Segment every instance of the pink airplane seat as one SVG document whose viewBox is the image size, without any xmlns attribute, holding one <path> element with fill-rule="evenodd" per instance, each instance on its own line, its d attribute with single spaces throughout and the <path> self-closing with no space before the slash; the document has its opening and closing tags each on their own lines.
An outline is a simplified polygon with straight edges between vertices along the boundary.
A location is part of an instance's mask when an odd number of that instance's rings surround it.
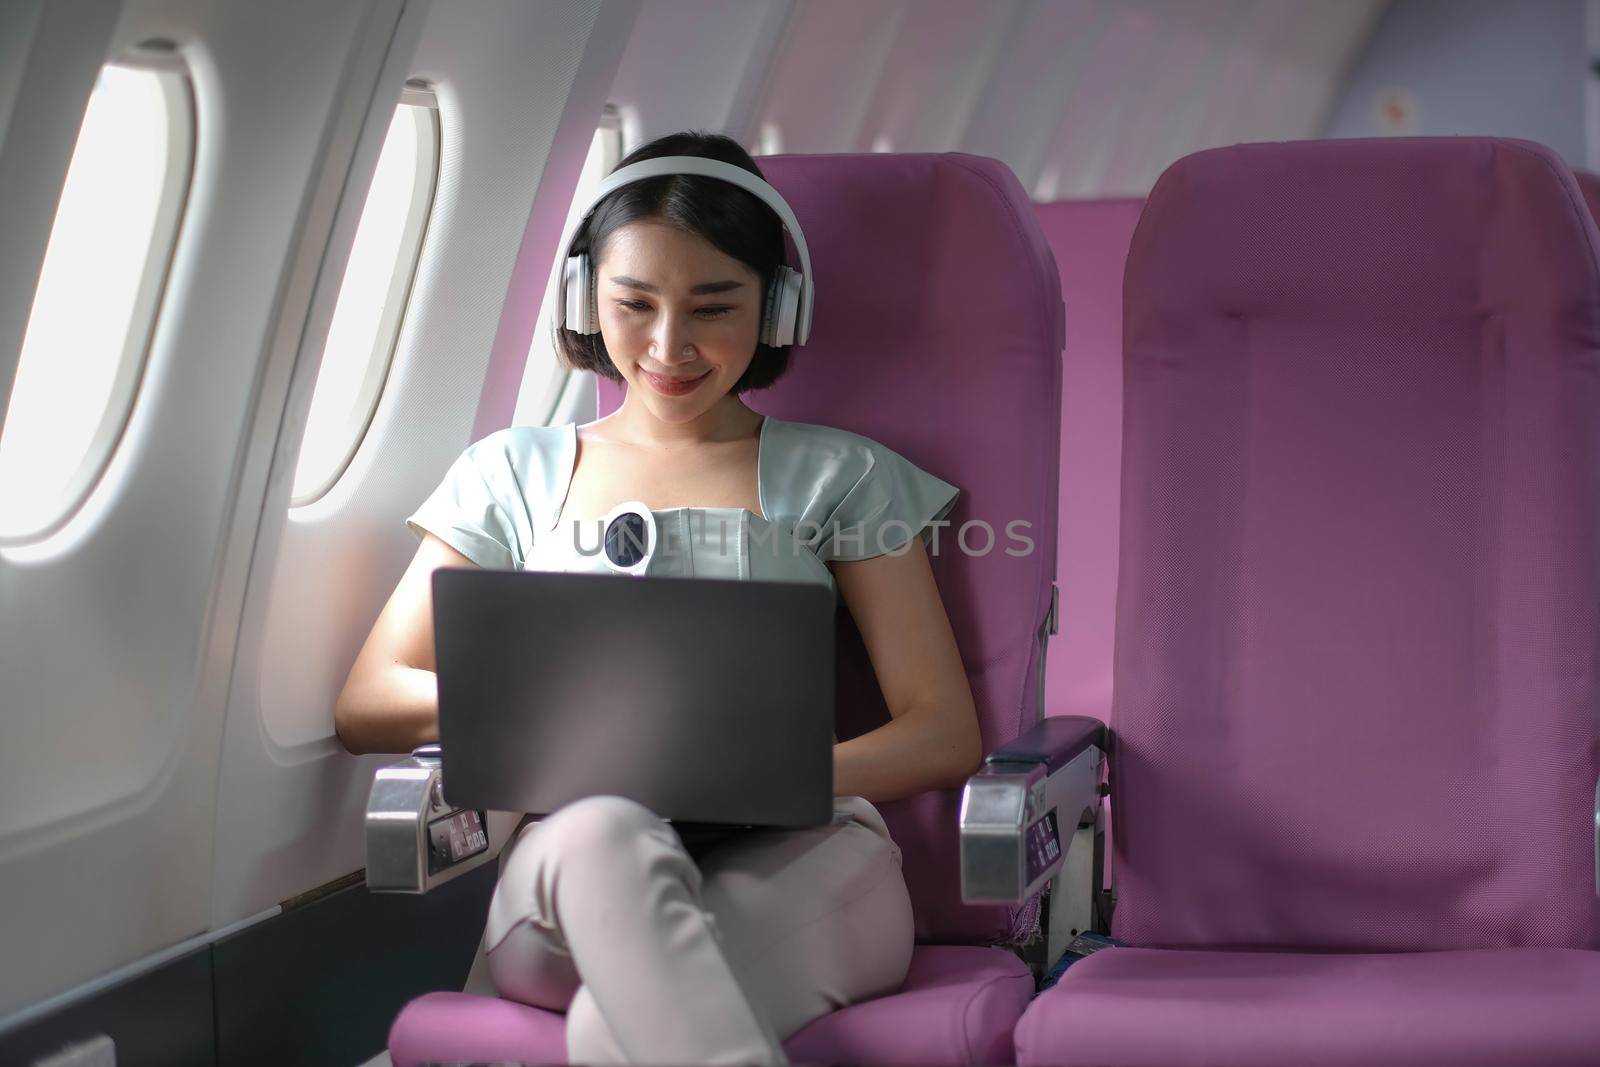
<svg viewBox="0 0 1600 1067">
<path fill-rule="evenodd" d="M 757 161 L 804 226 L 817 278 L 813 333 L 777 386 L 746 397 L 753 408 L 782 419 L 820 423 L 868 435 L 962 489 L 931 563 L 973 687 L 987 751 L 1009 742 L 1033 725 L 1038 714 L 1040 663 L 1056 562 L 1062 324 L 1058 274 L 1024 191 L 1009 169 L 991 158 L 953 154 L 773 156 Z M 1010 1063 L 1013 1029 L 1035 987 L 1030 971 L 1011 950 L 990 945 L 1021 940 L 1037 931 L 1037 904 L 968 906 L 961 901 L 958 837 L 959 789 L 879 805 L 899 846 L 916 914 L 917 949 L 901 992 L 824 1015 L 788 1038 L 784 1046 L 794 1062 L 897 1064 Z M 563 1016 L 511 1001 L 447 992 L 428 994 L 406 1005 L 390 1032 L 390 1052 L 397 1067 L 436 1061 L 566 1062 Z M 860 636 L 841 610 L 837 667 L 839 736 L 848 739 L 889 719 Z M 992 550 L 974 533 L 971 555 L 957 550 L 956 530 L 971 519 L 988 522 L 997 535 Z M 1034 551 L 1007 555 L 1006 523 L 1024 521 Z M 617 392 L 602 380 L 602 411 L 616 406 Z"/>
<path fill-rule="evenodd" d="M 1600 175 L 1591 172 L 1579 170 L 1574 172 L 1583 199 L 1590 213 L 1591 218 L 1600 219 Z"/>
<path fill-rule="evenodd" d="M 1115 936 L 1128 945 L 1087 956 L 1030 1005 L 1015 1034 L 1019 1065 L 1594 1064 L 1600 1059 L 1600 909 L 1596 894 L 1596 788 L 1600 759 L 1600 239 L 1570 170 L 1548 148 L 1511 139 L 1447 138 L 1242 145 L 1191 155 L 1169 168 L 1150 195 L 1132 243 L 1125 278 L 1123 485 L 1111 772 L 1117 815 Z"/>
</svg>

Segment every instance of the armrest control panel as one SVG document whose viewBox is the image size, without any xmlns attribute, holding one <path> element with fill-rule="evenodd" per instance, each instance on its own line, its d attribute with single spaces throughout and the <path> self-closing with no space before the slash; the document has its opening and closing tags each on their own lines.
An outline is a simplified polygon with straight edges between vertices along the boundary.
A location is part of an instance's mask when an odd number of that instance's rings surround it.
<svg viewBox="0 0 1600 1067">
<path fill-rule="evenodd" d="M 497 850 L 491 849 L 489 812 L 452 807 L 444 801 L 439 746 L 427 745 L 416 749 L 408 760 L 377 770 L 369 797 L 365 825 L 367 886 L 371 891 L 421 894 L 492 859 Z"/>
<path fill-rule="evenodd" d="M 1061 868 L 1071 836 L 1085 818 L 1092 820 L 1099 807 L 1099 778 L 1104 755 L 1104 726 L 1095 719 L 1063 716 L 1045 719 L 1015 741 L 988 755 L 984 768 L 967 781 L 960 810 L 960 849 L 962 896 L 966 903 L 1020 903 L 1043 887 Z"/>
</svg>

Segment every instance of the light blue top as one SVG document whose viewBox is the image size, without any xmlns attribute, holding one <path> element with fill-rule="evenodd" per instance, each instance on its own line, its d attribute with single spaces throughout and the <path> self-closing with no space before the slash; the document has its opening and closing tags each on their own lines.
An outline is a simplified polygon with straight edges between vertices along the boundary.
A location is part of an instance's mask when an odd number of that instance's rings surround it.
<svg viewBox="0 0 1600 1067">
<path fill-rule="evenodd" d="M 759 515 L 745 508 L 683 507 L 655 510 L 658 542 L 647 575 L 820 582 L 837 591 L 826 561 L 864 559 L 900 550 L 915 532 L 931 545 L 935 521 L 945 519 L 961 491 L 869 438 L 840 429 L 765 416 L 760 430 L 757 462 Z M 405 523 L 415 533 L 432 532 L 482 568 L 613 574 L 600 555 L 600 519 L 563 523 L 561 514 L 576 470 L 577 425 L 508 427 L 471 444 L 454 462 L 439 485 Z M 857 820 L 888 842 L 898 861 L 900 854 L 877 807 L 860 797 L 834 797 L 835 821 Z M 487 944 L 503 936 L 509 919 L 490 913 Z M 687 843 L 714 840 L 726 830 L 680 831 Z"/>
<path fill-rule="evenodd" d="M 930 544 L 935 528 L 928 524 L 946 517 L 961 491 L 871 439 L 842 429 L 765 417 L 760 428 L 757 465 L 760 515 L 744 508 L 684 507 L 656 510 L 658 544 L 646 573 L 652 576 L 706 577 L 777 581 L 814 581 L 835 587 L 827 561 L 864 559 L 900 550 L 915 532 Z M 573 423 L 557 426 L 517 426 L 500 430 L 469 446 L 449 469 L 442 482 L 405 523 L 416 533 L 431 532 L 483 568 L 612 574 L 598 550 L 601 540 L 599 518 L 563 520 L 562 514 L 577 462 L 577 428 Z"/>
</svg>

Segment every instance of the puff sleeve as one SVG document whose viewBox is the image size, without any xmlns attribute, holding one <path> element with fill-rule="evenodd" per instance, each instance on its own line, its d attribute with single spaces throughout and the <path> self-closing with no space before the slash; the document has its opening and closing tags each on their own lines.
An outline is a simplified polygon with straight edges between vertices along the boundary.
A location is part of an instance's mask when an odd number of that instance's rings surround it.
<svg viewBox="0 0 1600 1067">
<path fill-rule="evenodd" d="M 962 490 L 926 471 L 888 447 L 864 437 L 855 438 L 864 455 L 865 470 L 846 493 L 824 525 L 816 554 L 823 561 L 854 561 L 902 551 L 914 534 L 921 536 L 925 546 L 932 547 L 935 530 L 929 523 L 944 519 L 953 508 Z"/>
<path fill-rule="evenodd" d="M 504 448 L 497 447 L 505 431 L 499 431 L 469 446 L 451 465 L 442 481 L 404 523 L 421 539 L 424 532 L 431 532 L 482 568 L 518 570 L 519 541 L 512 515 L 515 505 L 505 499 L 506 486 L 516 482 L 499 469 L 506 466 Z"/>
</svg>

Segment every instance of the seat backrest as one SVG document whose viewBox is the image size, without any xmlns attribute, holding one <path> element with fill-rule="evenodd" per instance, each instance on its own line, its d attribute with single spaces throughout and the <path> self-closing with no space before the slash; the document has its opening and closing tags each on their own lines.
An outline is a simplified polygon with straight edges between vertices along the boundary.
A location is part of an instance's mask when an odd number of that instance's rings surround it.
<svg viewBox="0 0 1600 1067">
<path fill-rule="evenodd" d="M 1020 734 L 1038 715 L 1039 634 L 1047 615 L 1055 564 L 1062 329 L 1057 271 L 1019 182 L 1005 164 L 981 156 L 948 153 L 762 156 L 757 164 L 794 209 L 807 237 L 817 290 L 812 336 L 774 388 L 745 395 L 750 407 L 779 418 L 832 426 L 869 436 L 962 490 L 931 564 L 968 673 L 988 751 Z M 901 851 L 921 942 L 984 941 L 1026 934 L 1036 926 L 1035 907 L 967 906 L 960 901 L 958 832 L 959 788 L 878 804 Z M 841 609 L 837 666 L 839 737 L 853 737 L 889 719 L 860 635 Z M 968 535 L 973 554 L 957 550 L 956 531 L 974 519 L 989 523 L 996 535 L 987 554 L 977 528 Z M 1007 522 L 1024 520 L 1034 551 L 1008 556 Z M 621 389 L 602 379 L 599 410 L 606 414 L 620 403 Z"/>
<path fill-rule="evenodd" d="M 1586 171 L 1574 171 L 1579 189 L 1593 219 L 1600 219 L 1600 175 Z"/>
<path fill-rule="evenodd" d="M 1478 137 L 1240 145 L 1196 154 L 1173 164 L 1152 191 L 1132 242 L 1126 273 L 1123 507 L 1115 664 L 1116 934 L 1136 944 L 1395 950 L 1597 945 L 1593 805 L 1600 759 L 1600 311 L 1599 237 L 1570 171 L 1552 151 L 1528 142 Z"/>
<path fill-rule="evenodd" d="M 1035 212 L 1059 270 L 1066 313 L 1066 337 L 1063 365 L 1057 583 L 1059 587 L 1058 632 L 1050 639 L 1046 663 L 1045 710 L 1048 715 L 1084 715 L 1107 720 L 1111 703 L 1120 483 L 1122 378 L 1122 279 L 1128 247 L 1144 201 L 1119 197 L 1115 199 L 1060 201 L 1035 205 Z"/>
</svg>

